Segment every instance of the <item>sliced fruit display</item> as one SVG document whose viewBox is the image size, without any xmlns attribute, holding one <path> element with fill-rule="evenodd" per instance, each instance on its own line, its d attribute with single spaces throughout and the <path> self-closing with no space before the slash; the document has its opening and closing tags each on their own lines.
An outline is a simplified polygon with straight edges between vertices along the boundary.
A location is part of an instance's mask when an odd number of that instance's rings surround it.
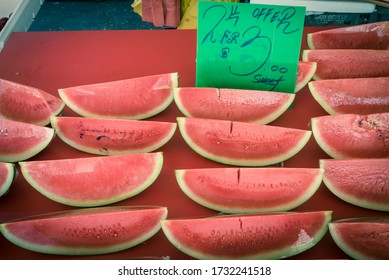
<svg viewBox="0 0 389 280">
<path fill-rule="evenodd" d="M 241 166 L 262 166 L 274 164 L 282 162 L 290 158 L 299 152 L 305 145 L 308 141 L 311 135 L 311 131 L 282 127 L 253 124 L 241 122 L 235 122 L 223 120 L 178 117 L 177 121 L 182 136 L 188 145 L 196 152 L 204 157 L 214 161 L 226 164 Z"/>
<path fill-rule="evenodd" d="M 363 217 L 359 218 L 354 218 L 339 220 L 329 224 L 329 230 L 332 237 L 335 242 L 346 254 L 355 259 L 380 259 L 385 260 L 389 259 L 389 244 L 388 240 L 389 224 L 389 217 Z"/>
<path fill-rule="evenodd" d="M 331 79 L 352 78 L 381 77 L 389 77 L 389 50 L 376 50 L 354 49 L 326 49 L 322 50 L 303 50 L 303 61 L 317 62 L 317 67 L 312 79 L 317 80 Z"/>
<path fill-rule="evenodd" d="M 183 87 L 175 89 L 174 94 L 174 99 L 181 112 L 187 117 L 191 117 L 226 120 L 246 122 L 262 124 L 267 124 L 273 121 L 283 114 L 291 105 L 296 95 L 287 93 L 255 90 L 231 89 L 203 88 L 195 87 Z"/>
<path fill-rule="evenodd" d="M 166 236 L 173 245 L 186 254 L 198 259 L 277 259 L 286 258 L 300 253 L 310 248 L 319 242 L 327 231 L 328 225 L 331 219 L 331 212 L 327 211 L 319 211 L 315 212 L 295 213 L 291 212 L 262 214 L 229 215 L 206 218 L 180 219 L 170 219 L 162 221 L 162 229 Z"/>
<path fill-rule="evenodd" d="M 324 159 L 320 160 L 320 166 L 324 171 L 324 175 L 323 180 L 328 189 L 338 197 L 343 200 L 354 205 L 370 209 L 382 211 L 389 211 L 389 158 L 370 158 L 368 159 Z"/>
<path fill-rule="evenodd" d="M 123 154 L 151 152 L 165 145 L 172 137 L 177 127 L 176 123 L 141 120 L 131 120 L 96 118 L 70 117 L 52 117 L 51 123 L 57 134 L 63 141 L 74 148 L 84 152 L 100 155 L 118 155 Z"/>
<path fill-rule="evenodd" d="M 183 192 L 196 202 L 211 209 L 227 213 L 248 213 L 278 211 L 288 211 L 302 204 L 310 198 L 316 191 L 319 187 L 322 181 L 322 170 L 313 168 L 272 168 L 217 168 L 176 170 L 175 173 L 177 181 Z"/>
<path fill-rule="evenodd" d="M 389 77 L 379 77 L 375 78 L 364 78 L 342 79 L 334 79 L 314 81 L 309 82 L 308 85 L 311 92 L 316 101 L 330 114 L 367 114 L 389 112 L 389 96 L 388 92 L 389 86 Z"/>
<path fill-rule="evenodd" d="M 295 89 L 295 93 L 299 92 L 308 82 L 312 79 L 317 67 L 317 62 L 300 61 L 298 63 L 298 69 L 297 73 Z"/>
<path fill-rule="evenodd" d="M 2 162 L 0 162 L 0 197 L 8 192 L 9 189 L 16 176 L 17 173 L 14 164 L 10 163 Z"/>
<path fill-rule="evenodd" d="M 0 161 L 5 162 L 16 162 L 28 159 L 36 155 L 48 146 L 54 136 L 54 129 L 21 122 L 19 122 L 10 120 L 0 119 Z"/>
<path fill-rule="evenodd" d="M 335 159 L 342 158 L 385 158 L 389 157 L 389 113 L 381 113 L 377 114 L 370 114 L 366 115 L 352 114 L 329 115 L 312 118 L 311 123 L 312 131 L 315 139 L 319 146 L 330 156 Z"/>
<path fill-rule="evenodd" d="M 68 205 L 79 207 L 86 207 L 106 205 L 126 199 L 134 196 L 145 190 L 156 180 L 160 173 L 163 165 L 163 157 L 162 153 L 145 153 L 143 154 L 136 154 L 102 157 L 94 157 L 54 160 L 28 161 L 19 163 L 21 167 L 21 171 L 24 177 L 29 184 L 45 196 L 57 202 Z"/>
<path fill-rule="evenodd" d="M 343 27 L 340 27 L 311 33 L 307 34 L 307 44 L 310 49 L 389 49 L 389 21 L 384 21 L 380 22 Z"/>
<path fill-rule="evenodd" d="M 29 123 L 44 126 L 49 124 L 51 116 L 57 115 L 61 112 L 65 105 L 62 100 L 40 89 L 28 86 L 18 83 L 2 79 L 0 79 L 0 118 Z"/>
<path fill-rule="evenodd" d="M 173 100 L 173 88 L 177 87 L 178 83 L 178 73 L 168 73 L 127 79 L 114 81 L 91 84 L 59 89 L 59 94 L 67 106 L 69 106 L 73 111 L 82 116 L 87 117 L 117 118 L 130 119 L 144 119 L 155 115 L 161 112 L 168 107 Z"/>
<path fill-rule="evenodd" d="M 137 245 L 152 237 L 154 234 L 160 230 L 160 221 L 167 217 L 167 208 L 163 207 L 136 207 L 116 206 L 114 207 L 105 207 L 71 210 L 59 212 L 44 214 L 4 223 L 0 225 L 0 230 L 5 238 L 16 245 L 32 251 L 49 254 L 70 255 L 92 255 L 110 253 L 124 250 Z"/>
</svg>

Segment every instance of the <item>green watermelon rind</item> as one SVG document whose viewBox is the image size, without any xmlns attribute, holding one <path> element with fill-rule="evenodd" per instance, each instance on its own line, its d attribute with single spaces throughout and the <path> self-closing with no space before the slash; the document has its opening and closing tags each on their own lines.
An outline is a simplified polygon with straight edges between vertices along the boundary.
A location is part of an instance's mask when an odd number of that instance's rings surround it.
<svg viewBox="0 0 389 280">
<path fill-rule="evenodd" d="M 244 259 L 249 260 L 261 259 L 266 260 L 273 260 L 282 259 L 294 256 L 303 252 L 315 246 L 324 236 L 328 230 L 328 225 L 332 218 L 332 211 L 322 211 L 324 214 L 323 223 L 320 229 L 308 242 L 304 240 L 305 244 L 299 244 L 292 246 L 287 246 L 284 249 L 274 250 L 270 252 L 255 252 L 242 256 L 243 255 L 238 256 L 240 260 Z M 178 240 L 171 231 L 169 227 L 169 223 L 176 220 L 172 220 L 166 219 L 161 222 L 163 232 L 171 244 L 184 253 L 194 258 L 202 260 L 222 260 L 237 259 L 230 256 L 226 253 L 222 255 L 218 255 L 205 253 L 190 248 Z M 284 214 L 293 215 L 293 212 L 273 212 L 268 215 L 273 215 Z M 215 216 L 207 219 L 216 219 L 224 216 Z M 230 214 L 231 217 L 241 215 L 239 214 Z M 242 236 L 242 242 L 246 242 Z M 180 221 L 185 223 L 185 219 Z"/>
<path fill-rule="evenodd" d="M 160 174 L 163 166 L 163 152 L 154 153 L 155 157 L 155 165 L 153 171 L 145 181 L 137 187 L 129 192 L 124 192 L 119 196 L 115 196 L 101 200 L 88 200 L 84 201 L 78 200 L 70 200 L 57 195 L 52 193 L 48 191 L 43 187 L 29 174 L 28 169 L 28 162 L 19 162 L 21 172 L 26 181 L 36 190 L 43 195 L 51 200 L 62 204 L 71 206 L 76 207 L 91 207 L 104 206 L 118 202 L 122 201 L 135 196 L 139 194 L 145 190 L 154 183 Z M 114 186 L 114 181 L 121 178 L 113 177 L 112 179 L 113 181 L 111 186 Z M 95 175 L 98 177 L 99 173 Z"/>
<path fill-rule="evenodd" d="M 112 246 L 106 247 L 102 247 L 96 244 L 94 248 L 82 247 L 75 248 L 70 245 L 69 247 L 63 246 L 57 246 L 41 245 L 28 242 L 16 236 L 10 232 L 7 228 L 8 223 L 4 223 L 0 224 L 0 231 L 7 240 L 16 245 L 22 248 L 32 251 L 45 254 L 66 255 L 72 256 L 73 255 L 98 255 L 112 253 L 122 251 L 136 246 L 149 239 L 155 235 L 161 228 L 160 222 L 156 222 L 153 228 L 141 235 L 134 239 Z M 162 213 L 161 214 L 159 220 L 165 220 L 167 217 L 168 211 L 166 207 L 153 207 L 159 210 L 156 208 L 161 208 Z M 93 210 L 93 208 L 84 209 L 71 210 L 69 211 L 74 211 Z M 107 207 L 98 207 L 102 210 Z M 108 208 L 113 208 L 116 206 L 108 207 Z M 57 235 L 53 237 L 56 239 Z M 34 231 L 30 234 L 33 235 Z M 51 238 L 48 235 L 47 238 Z"/>
<path fill-rule="evenodd" d="M 17 171 L 14 164 L 12 163 L 4 162 L 6 163 L 1 162 L 0 164 L 1 164 L 6 168 L 7 172 L 7 176 L 5 178 L 1 178 L 5 180 L 4 181 L 2 185 L 0 185 L 0 197 L 7 193 L 9 190 L 17 174 Z"/>
<path fill-rule="evenodd" d="M 169 141 L 173 136 L 175 132 L 177 127 L 177 123 L 171 123 L 171 129 L 168 135 L 164 138 L 150 146 L 146 147 L 142 149 L 136 149 L 129 147 L 125 149 L 121 150 L 115 150 L 110 148 L 104 149 L 99 149 L 93 148 L 87 146 L 71 140 L 62 132 L 57 123 L 58 117 L 51 117 L 51 124 L 55 131 L 57 136 L 63 141 L 70 146 L 80 151 L 85 152 L 90 154 L 101 155 L 122 155 L 132 153 L 143 153 L 152 152 L 160 148 L 169 142 Z"/>
<path fill-rule="evenodd" d="M 230 165 L 241 166 L 266 166 L 279 163 L 289 159 L 294 156 L 306 145 L 310 138 L 312 133 L 311 131 L 304 131 L 304 136 L 296 143 L 295 147 L 287 152 L 282 154 L 278 154 L 277 157 L 267 158 L 266 159 L 262 158 L 254 159 L 256 160 L 244 159 L 230 158 L 217 155 L 211 153 L 206 151 L 201 147 L 192 141 L 191 137 L 187 133 L 185 127 L 185 121 L 186 117 L 177 117 L 177 121 L 179 129 L 183 138 L 188 145 L 196 152 L 203 157 L 219 163 Z"/>
<path fill-rule="evenodd" d="M 201 197 L 192 191 L 188 185 L 183 178 L 186 170 L 185 169 L 175 170 L 175 175 L 179 186 L 184 193 L 194 201 L 199 204 L 210 209 L 218 211 L 225 213 L 256 213 L 275 212 L 279 212 L 288 211 L 293 209 L 301 205 L 307 201 L 313 196 L 320 186 L 322 181 L 323 174 L 323 170 L 317 168 L 317 174 L 315 179 L 305 190 L 305 192 L 300 195 L 298 199 L 292 200 L 288 203 L 277 205 L 272 206 L 274 207 L 262 207 L 258 201 L 258 207 L 245 207 L 242 204 L 240 207 L 234 206 L 230 206 L 229 203 L 230 202 L 226 197 L 224 200 L 226 204 L 216 204 Z M 252 196 L 259 196 L 261 193 L 255 192 Z M 236 194 L 237 198 L 240 195 Z M 286 168 L 281 168 L 284 170 Z M 283 197 L 286 195 L 284 193 Z"/>
<path fill-rule="evenodd" d="M 323 181 L 323 182 L 328 189 L 336 196 L 342 200 L 353 205 L 368 209 L 380 211 L 389 211 L 389 204 L 387 203 L 380 203 L 367 200 L 369 199 L 365 199 L 362 197 L 356 197 L 352 195 L 352 193 L 348 194 L 348 193 L 343 192 L 337 188 L 325 174 L 325 159 L 321 159 L 320 158 L 319 163 L 320 168 L 324 170 Z M 383 159 L 376 159 L 379 160 L 385 160 Z M 388 161 L 389 163 L 389 158 Z"/>
<path fill-rule="evenodd" d="M 173 91 L 174 100 L 178 108 L 184 116 L 188 117 L 207 118 L 215 118 L 227 120 L 240 121 L 245 121 L 246 117 L 250 116 L 242 112 L 239 117 L 235 118 L 231 117 L 227 117 L 231 115 L 227 113 L 227 115 L 224 119 L 213 115 L 209 112 L 205 112 L 204 114 L 192 114 L 188 108 L 183 104 L 182 100 L 182 96 L 179 91 L 186 89 L 184 88 L 175 88 Z M 251 116 L 250 123 L 263 124 L 267 124 L 275 120 L 281 116 L 291 105 L 295 98 L 295 94 L 289 94 L 287 101 L 282 104 L 275 110 L 271 113 L 265 116 L 261 114 L 258 107 L 258 116 Z M 240 103 L 236 103 L 228 109 L 232 111 L 236 110 L 243 111 L 245 104 Z M 219 109 L 217 105 L 217 99 L 211 100 L 207 100 L 214 105 L 216 111 Z M 223 110 L 225 108 L 219 108 Z M 214 90 L 219 90 L 218 88 Z M 284 94 L 283 92 L 279 94 Z"/>
<path fill-rule="evenodd" d="M 95 118 L 116 118 L 123 119 L 140 120 L 149 118 L 154 116 L 160 113 L 166 109 L 173 101 L 173 94 L 172 90 L 171 93 L 164 103 L 163 103 L 149 111 L 146 111 L 140 114 L 136 114 L 120 115 L 119 114 L 103 115 L 96 112 L 87 111 L 81 108 L 70 99 L 68 98 L 66 93 L 66 89 L 58 89 L 59 96 L 69 108 L 79 115 L 84 117 Z M 178 86 L 178 73 L 171 73 L 170 75 L 172 83 L 172 89 Z"/>
</svg>

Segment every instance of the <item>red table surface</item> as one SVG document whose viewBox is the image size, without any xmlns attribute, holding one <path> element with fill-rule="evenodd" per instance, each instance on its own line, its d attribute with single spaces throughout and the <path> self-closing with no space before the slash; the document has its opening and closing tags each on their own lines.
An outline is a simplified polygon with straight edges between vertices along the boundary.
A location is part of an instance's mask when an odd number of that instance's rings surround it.
<svg viewBox="0 0 389 280">
<path fill-rule="evenodd" d="M 195 86 L 196 30 L 152 30 L 134 31 L 127 31 L 25 32 L 13 33 L 0 55 L 0 78 L 6 79 L 36 87 L 58 96 L 58 88 L 171 72 L 179 72 L 179 87 Z M 168 218 L 180 218 L 213 216 L 216 212 L 197 204 L 185 195 L 178 186 L 174 174 L 174 169 L 221 167 L 225 166 L 202 157 L 196 153 L 185 143 L 178 130 L 169 142 L 158 150 L 164 152 L 164 164 L 161 174 L 148 189 L 134 197 L 112 205 L 159 205 L 168 207 Z M 116 253 L 94 256 L 66 256 L 50 255 L 32 252 L 14 245 L 0 235 L 0 259 L 143 259 L 154 258 L 187 259 L 192 258 L 176 249 L 167 239 L 161 230 L 155 236 L 138 246 Z M 8 193 L 0 198 L 0 223 L 30 215 L 74 208 L 50 200 L 31 187 L 24 179 L 19 170 L 19 175 Z M 381 212 L 364 209 L 344 202 L 335 196 L 322 184 L 316 193 L 310 199 L 294 211 L 333 210 L 333 220 L 351 217 L 385 215 Z M 310 95 L 309 90 L 306 86 L 297 95 L 292 109 L 286 112 L 271 124 L 302 129 L 309 129 L 310 118 L 327 114 Z M 328 231 L 323 239 L 310 249 L 289 259 L 345 259 L 350 258 L 337 247 Z M 307 145 L 295 156 L 284 162 L 284 167 L 318 167 L 319 159 L 328 158 L 312 137 Z M 92 156 L 72 148 L 56 137 L 46 149 L 29 160 L 39 160 L 82 157 Z M 175 122 L 177 116 L 183 116 L 173 102 L 166 110 L 150 120 Z M 306 49 L 305 34 L 330 27 L 305 27 L 301 50 Z M 63 116 L 77 116 L 66 106 L 63 112 Z"/>
</svg>

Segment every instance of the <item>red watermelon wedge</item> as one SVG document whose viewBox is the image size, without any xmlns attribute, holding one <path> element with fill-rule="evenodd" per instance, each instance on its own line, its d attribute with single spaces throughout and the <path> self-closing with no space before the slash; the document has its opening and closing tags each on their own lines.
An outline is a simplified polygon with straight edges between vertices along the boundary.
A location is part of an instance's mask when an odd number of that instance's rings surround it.
<svg viewBox="0 0 389 280">
<path fill-rule="evenodd" d="M 380 77 L 376 78 L 364 78 L 342 79 L 336 79 L 313 81 L 309 82 L 308 85 L 311 92 L 316 101 L 330 114 L 367 114 L 389 112 L 389 96 L 388 92 L 389 86 L 389 77 Z"/>
<path fill-rule="evenodd" d="M 10 163 L 2 162 L 0 162 L 0 197 L 8 192 L 9 189 L 16 176 L 17 172 L 14 164 Z"/>
<path fill-rule="evenodd" d="M 312 130 L 314 137 L 319 146 L 330 156 L 334 158 L 385 158 L 389 157 L 389 112 L 387 113 L 371 114 L 367 115 L 349 114 L 331 115 L 312 118 L 311 122 Z"/>
<path fill-rule="evenodd" d="M 251 124 L 249 123 L 197 118 L 192 118 L 178 117 L 177 121 L 182 136 L 188 145 L 196 152 L 204 157 L 214 161 L 226 164 L 241 166 L 264 166 L 278 163 L 286 160 L 298 153 L 305 145 L 308 141 L 311 135 L 311 131 L 266 125 Z"/>
<path fill-rule="evenodd" d="M 316 80 L 350 78 L 381 77 L 389 77 L 389 50 L 377 50 L 355 49 L 325 49 L 321 50 L 303 50 L 303 61 L 317 62 L 317 68 L 312 78 Z"/>
<path fill-rule="evenodd" d="M 0 79 L 0 118 L 44 126 L 49 124 L 51 116 L 57 115 L 61 112 L 65 105 L 62 100 L 40 89 L 28 86 L 18 83 L 2 79 Z"/>
<path fill-rule="evenodd" d="M 219 168 L 197 169 L 176 170 L 175 173 L 177 181 L 184 193 L 199 204 L 217 211 L 228 213 L 249 213 L 277 211 L 287 211 L 297 207 L 309 199 L 316 191 L 319 187 L 322 181 L 322 170 L 311 168 L 272 168 Z"/>
<path fill-rule="evenodd" d="M 168 107 L 173 100 L 173 88 L 177 87 L 178 83 L 178 73 L 168 73 L 114 81 L 72 87 L 59 89 L 59 94 L 67 106 L 80 115 L 86 117 L 112 118 L 135 119 L 144 119 L 155 115 L 161 112 Z"/>
<path fill-rule="evenodd" d="M 25 160 L 30 158 L 37 154 L 47 147 L 53 138 L 54 136 L 54 130 L 51 128 L 39 126 L 21 122 L 18 122 L 10 120 L 0 119 L 0 161 L 7 162 L 16 162 Z"/>
<path fill-rule="evenodd" d="M 351 26 L 334 28 L 333 29 L 325 30 L 307 34 L 307 44 L 310 49 L 389 49 L 389 21 L 383 21 L 381 22 L 376 22 Z"/>
<path fill-rule="evenodd" d="M 317 62 L 299 61 L 298 64 L 298 69 L 296 78 L 295 93 L 299 92 L 313 77 L 316 71 L 317 66 Z"/>
<path fill-rule="evenodd" d="M 70 210 L 59 212 L 44 214 L 25 218 L 0 224 L 0 231 L 8 240 L 18 246 L 32 251 L 49 254 L 68 255 L 95 255 L 115 252 L 127 249 L 137 245 L 147 240 L 157 233 L 160 229 L 160 221 L 166 218 L 167 214 L 167 208 L 163 207 L 142 207 L 117 206 L 113 207 L 104 207 Z"/>
<path fill-rule="evenodd" d="M 389 224 L 389 217 L 361 217 L 359 218 L 353 218 L 338 220 L 329 224 L 329 231 L 336 244 L 347 254 L 354 259 L 371 260 L 389 260 L 389 244 L 388 240 Z"/>
<path fill-rule="evenodd" d="M 188 117 L 215 119 L 237 121 L 264 124 L 270 123 L 284 113 L 290 106 L 294 99 L 295 95 L 286 93 L 254 90 L 228 89 L 185 87 L 175 89 L 174 94 L 174 99 L 177 106 L 184 115 Z"/>
<path fill-rule="evenodd" d="M 177 219 L 172 219 L 161 221 L 162 229 L 166 236 L 173 245 L 183 252 L 197 259 L 277 259 L 286 258 L 300 253 L 312 247 L 319 242 L 327 231 L 328 225 L 331 219 L 331 212 L 327 211 L 319 211 L 315 212 L 311 212 L 293 213 L 295 212 L 282 213 L 274 212 L 270 214 L 232 215 L 219 216 L 207 218 Z"/>
<path fill-rule="evenodd" d="M 116 155 L 134 153 L 142 153 L 154 151 L 168 142 L 174 134 L 177 124 L 175 123 L 140 120 L 109 119 L 101 118 L 66 117 L 52 117 L 51 122 L 57 134 L 64 142 L 77 149 L 88 153 L 100 155 Z"/>
<path fill-rule="evenodd" d="M 37 190 L 48 198 L 60 203 L 72 206 L 81 207 L 101 206 L 124 200 L 140 193 L 150 186 L 157 178 L 161 171 L 163 163 L 163 158 L 162 153 L 146 153 L 142 154 L 136 154 L 102 157 L 95 157 L 55 160 L 20 162 L 21 172 L 28 183 Z"/>
<path fill-rule="evenodd" d="M 389 211 L 389 158 L 370 158 L 366 159 L 324 159 L 320 160 L 320 166 L 324 172 L 323 180 L 328 189 L 338 197 L 343 200 L 354 205 L 370 209 L 381 211 Z"/>
</svg>

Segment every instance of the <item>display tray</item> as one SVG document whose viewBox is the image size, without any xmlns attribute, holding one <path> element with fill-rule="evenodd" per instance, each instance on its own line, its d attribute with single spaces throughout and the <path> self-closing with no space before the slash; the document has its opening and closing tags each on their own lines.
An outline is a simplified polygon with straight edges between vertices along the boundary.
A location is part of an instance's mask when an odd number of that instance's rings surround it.
<svg viewBox="0 0 389 280">
<path fill-rule="evenodd" d="M 6 79 L 40 88 L 56 96 L 58 88 L 171 72 L 179 72 L 179 87 L 195 86 L 196 30 L 145 30 L 143 31 L 86 31 L 64 32 L 27 32 L 13 33 L 0 55 L 0 78 Z M 194 202 L 182 192 L 177 183 L 174 174 L 175 169 L 225 167 L 225 166 L 202 157 L 192 150 L 184 141 L 178 129 L 170 141 L 158 150 L 164 152 L 164 164 L 161 174 L 149 188 L 136 196 L 112 205 L 158 205 L 168 207 L 168 218 L 208 217 L 219 213 L 206 208 Z M 0 259 L 192 259 L 187 255 L 181 252 L 170 243 L 160 230 L 155 236 L 138 246 L 116 253 L 93 256 L 71 256 L 49 255 L 29 251 L 14 245 L 0 235 Z M 75 208 L 49 200 L 31 187 L 20 173 L 8 193 L 0 198 L 0 223 L 31 215 Z M 344 202 L 335 196 L 322 184 L 315 194 L 306 202 L 293 211 L 302 211 L 333 210 L 333 220 L 344 218 L 367 216 L 382 216 L 386 213 L 361 208 Z M 310 118 L 327 114 L 313 98 L 306 86 L 296 96 L 293 107 L 272 123 L 272 125 L 304 129 L 310 129 Z M 327 232 L 323 239 L 310 249 L 289 259 L 348 259 L 349 257 L 340 250 Z M 306 146 L 296 155 L 283 163 L 283 167 L 318 167 L 319 159 L 328 158 L 312 137 Z M 56 137 L 46 149 L 29 160 L 42 160 L 72 158 L 93 156 L 72 148 Z M 173 102 L 167 109 L 150 120 L 175 122 L 177 116 L 183 116 Z M 332 27 L 305 27 L 302 45 L 302 50 L 306 48 L 305 35 L 310 32 L 331 28 Z M 62 116 L 77 116 L 70 108 L 65 107 Z"/>
</svg>

